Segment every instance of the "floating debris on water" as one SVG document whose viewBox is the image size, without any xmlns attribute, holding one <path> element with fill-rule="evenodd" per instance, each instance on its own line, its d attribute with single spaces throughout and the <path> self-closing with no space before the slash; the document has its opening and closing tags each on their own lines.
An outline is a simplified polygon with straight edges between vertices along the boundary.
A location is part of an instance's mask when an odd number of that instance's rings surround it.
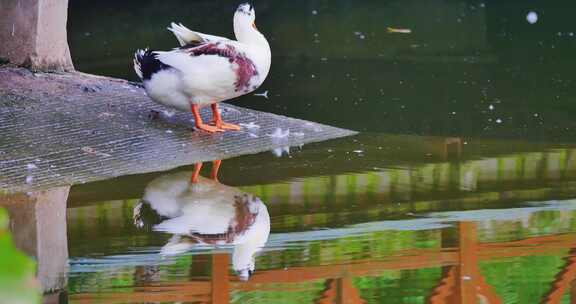
<svg viewBox="0 0 576 304">
<path fill-rule="evenodd" d="M 286 146 L 282 147 L 276 148 L 271 151 L 276 157 L 281 157 L 286 154 L 286 155 L 290 155 L 290 148 L 289 146 Z"/>
<path fill-rule="evenodd" d="M 100 156 L 109 157 L 112 155 L 105 153 L 97 151 L 94 148 L 87 146 L 83 147 L 82 146 L 81 150 L 86 153 Z"/>
<path fill-rule="evenodd" d="M 365 39 L 366 37 L 362 32 L 356 31 L 355 30 L 354 35 L 360 39 Z"/>
<path fill-rule="evenodd" d="M 268 134 L 271 138 L 282 139 L 282 138 L 286 138 L 290 135 L 290 131 L 289 129 L 285 130 L 283 130 L 280 128 L 276 128 L 276 129 L 272 134 Z"/>
<path fill-rule="evenodd" d="M 175 115 L 175 111 L 164 110 L 162 113 L 167 117 L 173 117 Z"/>
<path fill-rule="evenodd" d="M 249 130 L 256 129 L 260 129 L 261 127 L 254 122 L 251 122 L 247 123 L 240 123 L 239 125 L 247 129 L 251 129 Z"/>
<path fill-rule="evenodd" d="M 412 33 L 412 31 L 411 29 L 403 28 L 399 28 L 387 27 L 387 32 L 390 33 L 399 33 L 408 34 Z"/>
<path fill-rule="evenodd" d="M 305 128 L 310 129 L 316 132 L 318 132 L 322 131 L 322 128 L 319 126 L 315 124 L 310 122 L 306 122 L 305 124 L 304 122 L 304 127 L 307 127 Z"/>
<path fill-rule="evenodd" d="M 266 99 L 270 98 L 268 96 L 268 90 L 267 90 L 262 93 L 258 93 L 254 94 L 254 96 L 263 97 Z"/>
<path fill-rule="evenodd" d="M 536 12 L 532 11 L 531 11 L 527 14 L 526 19 L 530 24 L 535 24 L 538 20 L 538 14 Z"/>
<path fill-rule="evenodd" d="M 35 164 L 31 163 L 30 163 L 26 165 L 27 169 L 30 170 L 36 169 L 38 168 Z"/>
</svg>

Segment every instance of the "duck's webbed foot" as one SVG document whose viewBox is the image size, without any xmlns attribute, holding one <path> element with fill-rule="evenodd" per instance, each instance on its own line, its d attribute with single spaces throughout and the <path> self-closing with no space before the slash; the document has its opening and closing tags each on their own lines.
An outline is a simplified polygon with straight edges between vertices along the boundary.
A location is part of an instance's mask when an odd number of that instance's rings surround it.
<svg viewBox="0 0 576 304">
<path fill-rule="evenodd" d="M 219 108 L 217 103 L 214 103 L 210 106 L 212 107 L 213 117 L 213 122 L 214 126 L 220 129 L 225 130 L 230 130 L 237 131 L 242 130 L 240 126 L 235 124 L 227 123 L 223 121 L 220 113 Z"/>
</svg>

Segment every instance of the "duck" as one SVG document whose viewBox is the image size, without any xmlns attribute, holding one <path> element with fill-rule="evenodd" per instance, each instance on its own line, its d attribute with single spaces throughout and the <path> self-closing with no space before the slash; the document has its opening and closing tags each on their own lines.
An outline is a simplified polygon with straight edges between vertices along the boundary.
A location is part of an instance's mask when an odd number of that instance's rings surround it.
<svg viewBox="0 0 576 304">
<path fill-rule="evenodd" d="M 234 14 L 233 21 L 235 40 L 193 31 L 181 24 L 172 23 L 168 28 L 175 36 L 181 46 L 168 51 L 153 51 L 149 49 L 140 49 L 135 52 L 133 62 L 134 71 L 141 80 L 148 96 L 154 101 L 174 109 L 192 112 L 196 129 L 212 133 L 233 130 L 241 130 L 240 125 L 224 122 L 217 103 L 253 92 L 261 85 L 269 74 L 271 63 L 271 48 L 266 38 L 255 25 L 256 16 L 254 6 L 248 2 L 239 5 Z M 200 108 L 210 105 L 213 121 L 205 124 L 200 115 Z"/>
<path fill-rule="evenodd" d="M 171 238 L 160 250 L 161 256 L 173 256 L 190 250 L 199 245 L 218 247 L 225 246 L 233 248 L 232 259 L 232 266 L 240 280 L 246 281 L 255 272 L 255 257 L 264 248 L 270 233 L 270 217 L 266 206 L 261 199 L 253 195 L 223 184 L 219 182 L 217 176 L 221 161 L 214 161 L 210 178 L 205 178 L 199 175 L 202 164 L 195 164 L 193 172 L 185 171 L 163 175 L 151 181 L 146 187 L 141 200 L 134 208 L 133 212 L 134 222 L 138 228 L 171 234 Z"/>
</svg>

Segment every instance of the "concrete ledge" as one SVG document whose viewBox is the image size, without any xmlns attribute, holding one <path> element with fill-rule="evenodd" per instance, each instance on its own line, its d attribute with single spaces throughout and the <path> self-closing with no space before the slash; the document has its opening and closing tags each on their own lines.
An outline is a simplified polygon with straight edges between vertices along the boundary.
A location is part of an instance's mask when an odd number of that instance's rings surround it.
<svg viewBox="0 0 576 304">
<path fill-rule="evenodd" d="M 0 48 L 0 56 L 14 64 L 28 67 L 34 70 L 53 71 L 69 71 L 74 70 L 67 40 L 67 32 L 66 28 L 68 0 L 20 0 L 18 1 L 0 1 Z"/>
<path fill-rule="evenodd" d="M 18 192 L 106 179 L 124 175 L 159 171 L 197 162 L 228 158 L 240 155 L 257 153 L 280 147 L 299 145 L 356 134 L 351 131 L 300 120 L 223 104 L 221 108 L 224 120 L 260 127 L 216 135 L 193 131 L 190 113 L 179 112 L 171 117 L 162 113 L 167 109 L 150 100 L 138 85 L 122 80 L 77 73 L 33 73 L 25 69 L 4 66 L 0 72 L 0 192 Z M 282 139 L 271 134 L 290 130 L 290 134 Z M 209 108 L 202 113 L 207 120 Z"/>
</svg>

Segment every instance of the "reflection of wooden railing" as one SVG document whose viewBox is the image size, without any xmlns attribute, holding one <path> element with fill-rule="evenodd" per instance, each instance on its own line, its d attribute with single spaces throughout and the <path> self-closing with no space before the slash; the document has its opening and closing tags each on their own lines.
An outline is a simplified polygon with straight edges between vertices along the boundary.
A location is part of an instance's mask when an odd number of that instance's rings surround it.
<svg viewBox="0 0 576 304">
<path fill-rule="evenodd" d="M 286 202 L 292 204 L 303 204 L 307 201 L 333 203 L 347 203 L 336 201 L 328 194 L 336 193 L 337 198 L 345 200 L 347 195 L 372 197 L 377 194 L 380 201 L 395 201 L 422 200 L 443 193 L 438 199 L 457 198 L 463 196 L 457 192 L 468 194 L 481 188 L 483 193 L 493 191 L 531 189 L 542 189 L 542 181 L 573 181 L 576 177 L 576 149 L 559 149 L 551 151 L 524 153 L 456 162 L 448 162 L 420 164 L 414 164 L 409 167 L 391 168 L 381 171 L 336 175 L 328 177 L 310 177 L 293 181 L 288 185 L 283 183 L 242 187 L 243 190 L 255 194 L 267 202 Z M 460 153 L 457 138 L 448 138 L 443 147 L 447 160 Z"/>
<path fill-rule="evenodd" d="M 326 284 L 325 290 L 318 297 L 317 303 L 364 303 L 352 282 L 352 277 L 377 276 L 384 271 L 444 267 L 444 275 L 438 285 L 432 290 L 427 303 L 476 303 L 476 299 L 481 298 L 487 303 L 503 303 L 492 287 L 485 281 L 478 268 L 479 261 L 492 259 L 547 254 L 567 255 L 567 262 L 564 268 L 559 272 L 542 302 L 547 304 L 558 303 L 561 297 L 576 279 L 576 248 L 576 237 L 576 233 L 537 237 L 516 241 L 483 244 L 478 242 L 475 223 L 463 222 L 458 225 L 457 245 L 442 248 L 416 249 L 397 252 L 393 258 L 386 260 L 361 260 L 339 265 L 327 265 L 258 271 L 248 282 L 230 281 L 228 275 L 228 256 L 224 254 L 217 254 L 212 257 L 212 282 L 198 281 L 164 283 L 139 287 L 128 293 L 113 293 L 77 294 L 69 296 L 75 301 L 90 301 L 90 299 L 104 299 L 108 302 L 171 301 L 201 301 L 206 302 L 212 299 L 212 303 L 228 303 L 230 290 L 245 291 L 262 290 L 262 284 L 281 284 L 325 280 Z M 570 293 L 575 293 L 573 286 Z M 571 300 L 576 302 L 576 296 Z"/>
</svg>

